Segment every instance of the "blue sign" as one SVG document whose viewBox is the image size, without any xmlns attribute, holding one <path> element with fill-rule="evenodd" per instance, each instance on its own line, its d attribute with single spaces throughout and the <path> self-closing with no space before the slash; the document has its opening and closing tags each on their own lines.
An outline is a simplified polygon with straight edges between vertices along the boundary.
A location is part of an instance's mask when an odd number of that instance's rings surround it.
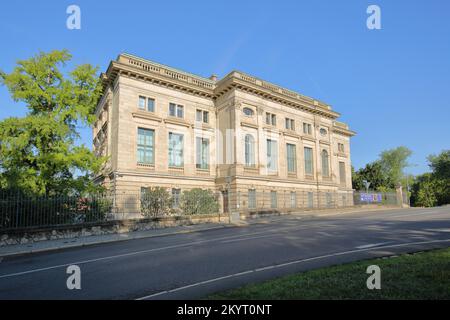
<svg viewBox="0 0 450 320">
<path fill-rule="evenodd" d="M 360 198 L 361 202 L 374 203 L 381 203 L 382 201 L 382 194 L 360 193 Z"/>
</svg>

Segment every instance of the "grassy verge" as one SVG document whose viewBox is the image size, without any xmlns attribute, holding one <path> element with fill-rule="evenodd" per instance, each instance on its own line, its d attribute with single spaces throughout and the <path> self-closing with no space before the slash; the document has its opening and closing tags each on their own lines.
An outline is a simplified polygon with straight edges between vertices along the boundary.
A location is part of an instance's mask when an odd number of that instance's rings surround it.
<svg viewBox="0 0 450 320">
<path fill-rule="evenodd" d="M 389 258 L 369 260 L 319 269 L 283 277 L 257 284 L 248 285 L 240 288 L 209 296 L 208 299 L 267 299 L 271 300 L 282 299 L 450 299 L 450 248 L 448 249 L 431 251 L 414 254 L 408 254 Z M 369 265 L 378 265 L 381 269 L 381 290 L 368 290 L 366 284 L 367 279 L 370 275 L 365 273 Z"/>
</svg>

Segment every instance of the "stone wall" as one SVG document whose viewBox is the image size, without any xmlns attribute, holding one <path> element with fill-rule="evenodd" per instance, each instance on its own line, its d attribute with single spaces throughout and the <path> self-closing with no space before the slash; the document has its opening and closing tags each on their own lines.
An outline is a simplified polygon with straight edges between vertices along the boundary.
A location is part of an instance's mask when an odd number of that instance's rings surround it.
<svg viewBox="0 0 450 320">
<path fill-rule="evenodd" d="M 138 231 L 142 231 L 180 226 L 199 224 L 229 222 L 229 216 L 215 214 L 213 215 L 202 215 L 175 217 L 165 217 L 148 219 L 113 221 L 89 225 L 76 225 L 43 229 L 31 229 L 17 230 L 0 235 L 0 247 L 11 245 L 24 244 L 28 244 L 42 241 L 64 239 L 70 239 L 82 237 L 106 235 L 111 234 L 118 234 Z"/>
</svg>

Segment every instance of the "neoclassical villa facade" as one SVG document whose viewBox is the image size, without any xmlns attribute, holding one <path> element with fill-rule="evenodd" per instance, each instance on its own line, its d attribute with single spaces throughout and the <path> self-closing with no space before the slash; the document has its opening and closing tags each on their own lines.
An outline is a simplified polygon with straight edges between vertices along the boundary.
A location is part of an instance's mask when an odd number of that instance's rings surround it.
<svg viewBox="0 0 450 320">
<path fill-rule="evenodd" d="M 230 207 L 243 209 L 314 206 L 316 202 L 329 201 L 328 195 L 333 195 L 334 206 L 352 205 L 350 138 L 355 134 L 346 124 L 336 121 L 340 115 L 327 104 L 238 71 L 233 71 L 221 79 L 214 76 L 204 78 L 128 54 L 120 54 L 117 59 L 111 62 L 106 72 L 101 75 L 104 91 L 96 110 L 97 120 L 93 128 L 94 150 L 98 156 L 108 156 L 107 162 L 95 181 L 118 195 L 138 194 L 145 188 L 156 186 L 166 187 L 175 197 L 185 190 L 196 188 L 210 189 L 221 195 L 222 211 L 228 211 Z M 321 200 L 319 194 L 328 196 Z"/>
</svg>

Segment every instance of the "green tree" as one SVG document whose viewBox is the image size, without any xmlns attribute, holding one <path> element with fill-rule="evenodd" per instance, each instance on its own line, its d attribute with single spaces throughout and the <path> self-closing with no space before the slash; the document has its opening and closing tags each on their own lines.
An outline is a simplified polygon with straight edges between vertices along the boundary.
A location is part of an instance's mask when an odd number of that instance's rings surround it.
<svg viewBox="0 0 450 320">
<path fill-rule="evenodd" d="M 431 155 L 428 157 L 429 165 L 432 171 L 432 176 L 435 182 L 437 202 L 438 205 L 450 204 L 450 150 L 444 150 L 438 155 Z"/>
<path fill-rule="evenodd" d="M 411 203 L 413 206 L 428 207 L 432 207 L 437 204 L 436 189 L 436 183 L 431 173 L 426 173 L 417 177 L 416 177 L 415 181 L 411 188 Z"/>
<path fill-rule="evenodd" d="M 401 146 L 394 149 L 383 151 L 380 155 L 380 162 L 382 170 L 385 172 L 390 182 L 395 185 L 402 182 L 402 178 L 404 177 L 404 169 L 409 166 L 408 159 L 411 155 L 412 151 L 406 147 Z"/>
<path fill-rule="evenodd" d="M 24 103 L 29 111 L 24 118 L 11 117 L 0 122 L 0 187 L 4 189 L 17 189 L 26 194 L 55 195 L 81 193 L 85 190 L 93 187 L 90 177 L 92 173 L 98 171 L 105 159 L 98 158 L 85 146 L 76 144 L 78 137 L 77 126 L 93 124 L 95 108 L 102 91 L 101 84 L 97 75 L 97 69 L 88 64 L 81 65 L 66 74 L 61 70 L 72 57 L 67 50 L 46 53 L 42 52 L 27 60 L 18 61 L 17 65 L 10 74 L 0 71 L 0 83 L 7 87 L 14 101 Z"/>
<path fill-rule="evenodd" d="M 393 188 L 393 184 L 390 180 L 383 168 L 380 161 L 375 161 L 368 164 L 364 167 L 355 172 L 352 176 L 353 188 L 356 190 L 366 190 L 363 181 L 365 180 L 371 182 L 370 188 L 374 190 L 381 191 L 386 191 Z"/>
</svg>

